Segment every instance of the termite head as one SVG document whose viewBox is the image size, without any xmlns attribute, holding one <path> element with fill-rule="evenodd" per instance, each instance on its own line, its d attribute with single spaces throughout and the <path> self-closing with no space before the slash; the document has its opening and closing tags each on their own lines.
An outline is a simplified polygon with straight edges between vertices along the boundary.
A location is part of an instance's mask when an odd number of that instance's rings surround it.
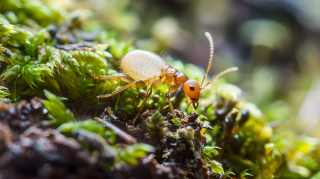
<svg viewBox="0 0 320 179">
<path fill-rule="evenodd" d="M 193 106 L 196 110 L 198 106 L 198 101 L 200 97 L 201 88 L 199 84 L 196 80 L 190 79 L 192 80 L 187 80 L 183 85 L 183 89 L 185 93 L 193 102 Z"/>
</svg>

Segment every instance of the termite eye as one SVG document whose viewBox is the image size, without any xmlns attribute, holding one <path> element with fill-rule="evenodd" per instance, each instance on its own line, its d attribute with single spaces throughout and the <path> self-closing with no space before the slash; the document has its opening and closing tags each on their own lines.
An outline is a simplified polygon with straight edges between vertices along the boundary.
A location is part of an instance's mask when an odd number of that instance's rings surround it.
<svg viewBox="0 0 320 179">
<path fill-rule="evenodd" d="M 193 91 L 195 90 L 195 87 L 192 85 L 190 85 L 189 88 L 192 92 Z"/>
</svg>

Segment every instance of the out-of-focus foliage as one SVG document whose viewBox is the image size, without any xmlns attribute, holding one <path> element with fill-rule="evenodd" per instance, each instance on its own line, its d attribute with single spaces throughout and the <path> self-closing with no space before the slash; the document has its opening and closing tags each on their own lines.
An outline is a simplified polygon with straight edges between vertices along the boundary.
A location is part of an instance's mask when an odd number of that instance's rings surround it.
<svg viewBox="0 0 320 179">
<path fill-rule="evenodd" d="M 154 148 L 151 146 L 146 144 L 140 143 L 142 144 L 137 144 L 130 146 L 126 147 L 125 149 L 121 150 L 118 159 L 117 157 L 117 162 L 124 162 L 130 164 L 134 164 L 138 161 L 136 160 L 140 158 L 143 156 L 148 152 L 154 152 Z"/>
<path fill-rule="evenodd" d="M 10 93 L 8 93 L 8 89 L 2 86 L 0 86 L 0 98 L 3 98 L 10 95 Z"/>
<path fill-rule="evenodd" d="M 71 122 L 63 123 L 58 129 L 64 132 L 66 132 L 70 133 L 76 131 L 80 129 L 83 129 L 88 131 L 93 132 L 101 136 L 110 144 L 114 144 L 116 139 L 116 136 L 114 132 L 112 131 L 106 130 L 104 126 L 97 122 L 92 120 L 87 120 L 85 121 Z"/>
<path fill-rule="evenodd" d="M 3 36 L 10 35 L 17 32 L 14 31 L 15 26 L 14 28 L 14 25 L 10 24 L 3 16 L 2 14 L 0 17 L 1 17 L 0 22 L 1 27 L 0 30 L 1 28 L 0 34 Z"/>
<path fill-rule="evenodd" d="M 13 14 L 9 14 L 10 16 L 11 23 L 22 21 L 27 19 L 29 23 L 33 23 L 35 21 L 39 22 L 40 24 L 44 26 L 48 25 L 51 21 L 56 22 L 61 22 L 65 20 L 67 14 L 66 9 L 66 5 L 71 2 L 70 1 L 66 1 L 66 3 L 55 3 L 57 2 L 52 0 L 44 2 L 37 0 L 29 0 L 21 1 L 9 0 L 5 0 L 1 2 L 1 9 L 0 9 L 2 13 L 10 11 L 17 12 L 16 16 L 15 18 Z"/>
</svg>

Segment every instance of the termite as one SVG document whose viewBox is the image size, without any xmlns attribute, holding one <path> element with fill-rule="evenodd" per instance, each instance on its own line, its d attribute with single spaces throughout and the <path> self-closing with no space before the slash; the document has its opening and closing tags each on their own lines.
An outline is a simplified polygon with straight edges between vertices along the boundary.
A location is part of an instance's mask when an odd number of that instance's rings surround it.
<svg viewBox="0 0 320 179">
<path fill-rule="evenodd" d="M 187 78 L 189 77 L 184 73 L 180 72 L 169 65 L 158 55 L 148 51 L 142 50 L 134 50 L 126 54 L 122 59 L 121 64 L 121 68 L 125 74 L 121 74 L 110 76 L 103 76 L 97 77 L 90 72 L 89 72 L 94 79 L 109 79 L 118 78 L 123 81 L 130 83 L 129 84 L 118 90 L 110 94 L 105 95 L 97 96 L 98 99 L 102 98 L 106 98 L 115 95 L 132 86 L 132 85 L 136 85 L 143 86 L 148 85 L 150 86 L 147 91 L 147 95 L 146 95 L 141 107 L 132 124 L 133 125 L 138 118 L 143 109 L 145 104 L 147 100 L 151 95 L 153 89 L 158 87 L 162 85 L 172 84 L 172 86 L 166 91 L 165 96 L 167 98 L 171 112 L 174 119 L 175 117 L 174 109 L 170 99 L 170 93 L 173 93 L 175 91 L 182 85 L 184 91 L 188 98 L 188 104 L 192 111 L 191 102 L 196 110 L 198 106 L 198 101 L 200 97 L 201 92 L 207 87 L 215 80 L 219 77 L 229 72 L 235 71 L 239 68 L 233 67 L 226 70 L 220 73 L 214 77 L 211 81 L 204 85 L 205 80 L 206 82 L 207 75 L 211 66 L 213 54 L 213 41 L 210 33 L 206 32 L 205 35 L 208 39 L 210 44 L 210 56 L 206 72 L 202 81 L 201 86 L 199 84 L 196 80 Z"/>
</svg>

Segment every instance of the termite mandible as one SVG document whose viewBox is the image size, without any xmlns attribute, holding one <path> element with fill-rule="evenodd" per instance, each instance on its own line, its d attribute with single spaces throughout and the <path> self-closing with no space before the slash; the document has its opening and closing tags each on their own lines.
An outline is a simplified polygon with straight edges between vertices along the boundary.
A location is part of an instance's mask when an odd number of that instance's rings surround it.
<svg viewBox="0 0 320 179">
<path fill-rule="evenodd" d="M 229 68 L 215 76 L 212 80 L 205 85 L 204 84 L 212 62 L 213 52 L 213 41 L 211 36 L 209 32 L 206 32 L 205 35 L 208 39 L 210 44 L 210 56 L 206 72 L 202 81 L 201 86 L 199 84 L 196 80 L 187 78 L 189 77 L 186 74 L 178 71 L 178 70 L 173 68 L 169 65 L 158 55 L 148 51 L 142 50 L 134 50 L 126 54 L 122 59 L 121 64 L 121 68 L 125 74 L 121 74 L 110 76 L 102 76 L 98 77 L 94 76 L 91 72 L 89 72 L 94 79 L 109 79 L 118 78 L 123 81 L 130 83 L 129 84 L 118 90 L 110 94 L 105 95 L 97 96 L 98 99 L 102 98 L 106 98 L 114 95 L 132 86 L 133 85 L 137 85 L 141 86 L 150 85 L 147 91 L 147 94 L 138 113 L 135 118 L 132 124 L 133 125 L 138 118 L 143 109 L 145 104 L 147 100 L 151 95 L 153 87 L 154 89 L 162 85 L 171 84 L 173 85 L 166 91 L 165 96 L 167 98 L 171 112 L 174 119 L 175 117 L 174 109 L 170 99 L 170 94 L 177 90 L 182 84 L 183 90 L 188 98 L 188 104 L 192 111 L 191 102 L 193 102 L 193 106 L 196 110 L 198 106 L 198 101 L 200 97 L 201 92 L 215 80 L 219 77 L 231 71 L 235 71 L 239 68 L 235 67 Z"/>
</svg>

